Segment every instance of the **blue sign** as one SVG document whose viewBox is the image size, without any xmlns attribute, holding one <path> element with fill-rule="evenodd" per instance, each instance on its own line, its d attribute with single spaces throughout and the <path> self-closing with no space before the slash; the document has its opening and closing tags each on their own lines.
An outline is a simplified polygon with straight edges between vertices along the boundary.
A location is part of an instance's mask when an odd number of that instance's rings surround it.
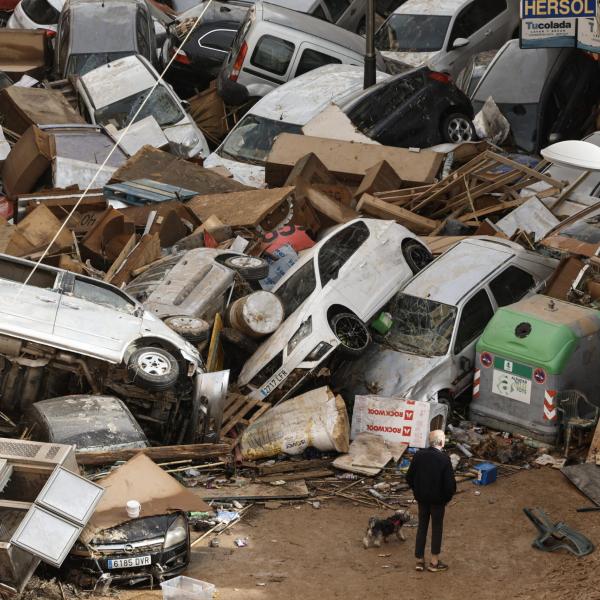
<svg viewBox="0 0 600 600">
<path fill-rule="evenodd" d="M 597 0 L 521 0 L 521 19 L 535 19 L 550 18 L 555 19 L 596 17 L 596 12 Z"/>
</svg>

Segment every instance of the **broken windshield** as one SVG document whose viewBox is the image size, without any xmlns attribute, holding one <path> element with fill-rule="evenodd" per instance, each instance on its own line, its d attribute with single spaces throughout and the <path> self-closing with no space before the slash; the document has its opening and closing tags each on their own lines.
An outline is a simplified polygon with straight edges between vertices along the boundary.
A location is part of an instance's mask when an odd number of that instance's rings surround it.
<svg viewBox="0 0 600 600">
<path fill-rule="evenodd" d="M 178 123 L 185 116 L 165 87 L 159 85 L 153 92 L 135 120 L 141 120 L 152 115 L 161 127 L 166 127 Z M 96 122 L 103 125 L 113 124 L 118 129 L 122 129 L 128 125 L 146 97 L 150 92 L 151 88 L 113 103 L 95 111 Z"/>
<path fill-rule="evenodd" d="M 229 136 L 218 153 L 222 157 L 245 163 L 263 165 L 272 147 L 276 136 L 282 133 L 301 133 L 301 126 L 294 124 L 269 119 L 255 115 L 249 114 L 242 119 Z"/>
<path fill-rule="evenodd" d="M 442 49 L 451 18 L 450 16 L 396 14 L 391 16 L 376 34 L 375 41 L 377 49 L 385 51 L 422 52 L 430 52 Z"/>
<path fill-rule="evenodd" d="M 286 318 L 290 316 L 312 293 L 315 289 L 316 285 L 316 277 L 315 272 L 314 261 L 312 258 L 277 289 L 274 293 L 279 298 L 283 305 Z"/>
<path fill-rule="evenodd" d="M 394 323 L 387 340 L 391 346 L 398 350 L 429 357 L 445 355 L 448 351 L 456 318 L 457 311 L 456 307 L 431 300 L 400 293 L 392 301 L 391 311 Z"/>
<path fill-rule="evenodd" d="M 80 54 L 72 54 L 69 59 L 66 71 L 66 75 L 76 75 L 83 76 L 92 70 L 105 65 L 120 58 L 128 56 L 133 52 L 126 51 L 124 52 L 104 52 Z"/>
</svg>

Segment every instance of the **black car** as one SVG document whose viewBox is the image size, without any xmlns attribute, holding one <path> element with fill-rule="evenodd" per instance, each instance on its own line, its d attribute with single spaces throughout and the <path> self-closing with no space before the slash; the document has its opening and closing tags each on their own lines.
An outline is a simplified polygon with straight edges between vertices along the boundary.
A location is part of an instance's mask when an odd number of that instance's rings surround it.
<svg viewBox="0 0 600 600">
<path fill-rule="evenodd" d="M 454 85 L 447 74 L 433 71 L 426 67 L 421 67 L 392 77 L 366 90 L 358 97 L 343 107 L 343 111 L 361 132 L 372 139 L 384 145 L 400 147 L 427 147 L 446 142 L 458 142 L 469 141 L 476 138 L 472 122 L 473 116 L 473 108 L 467 96 Z"/>
<path fill-rule="evenodd" d="M 169 81 L 180 95 L 188 97 L 207 88 L 211 81 L 216 78 L 223 62 L 228 54 L 239 27 L 239 22 L 228 20 L 230 21 L 213 21 L 200 24 L 194 31 L 181 49 L 177 52 L 178 42 L 173 38 L 170 55 L 177 53 L 168 74 Z M 183 40 L 187 32 L 185 21 L 176 28 Z"/>
<path fill-rule="evenodd" d="M 186 513 L 181 512 L 135 519 L 113 528 L 104 530 L 95 536 L 89 543 L 85 544 L 79 540 L 74 546 L 62 567 L 70 579 L 83 588 L 101 591 L 112 585 L 121 586 L 146 586 L 155 587 L 164 580 L 169 579 L 183 572 L 189 563 L 190 555 L 189 525 Z"/>
</svg>

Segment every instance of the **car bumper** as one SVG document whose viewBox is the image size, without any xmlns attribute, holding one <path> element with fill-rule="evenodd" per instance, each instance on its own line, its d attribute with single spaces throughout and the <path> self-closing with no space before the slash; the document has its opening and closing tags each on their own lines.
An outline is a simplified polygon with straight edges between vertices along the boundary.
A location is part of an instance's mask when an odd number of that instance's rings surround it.
<svg viewBox="0 0 600 600">
<path fill-rule="evenodd" d="M 78 585 L 85 589 L 94 589 L 105 590 L 114 585 L 120 587 L 155 587 L 162 581 L 173 577 L 184 571 L 189 563 L 190 557 L 189 539 L 183 543 L 168 550 L 160 548 L 154 548 L 133 553 L 83 553 L 71 554 L 67 559 L 64 565 L 70 576 Z M 151 564 L 144 566 L 128 569 L 110 569 L 108 561 L 114 559 L 130 559 L 144 556 L 150 556 Z"/>
</svg>

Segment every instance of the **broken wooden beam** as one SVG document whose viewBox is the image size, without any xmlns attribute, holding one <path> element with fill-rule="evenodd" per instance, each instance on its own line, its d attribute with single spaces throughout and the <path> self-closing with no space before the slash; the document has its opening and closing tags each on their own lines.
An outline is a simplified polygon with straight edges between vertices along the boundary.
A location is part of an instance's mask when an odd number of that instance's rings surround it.
<svg viewBox="0 0 600 600">
<path fill-rule="evenodd" d="M 400 224 L 404 225 L 416 233 L 429 233 L 436 229 L 440 221 L 430 219 L 416 214 L 410 211 L 395 205 L 386 202 L 368 194 L 364 194 L 361 198 L 357 206 L 357 211 L 380 218 L 394 220 Z"/>
</svg>

